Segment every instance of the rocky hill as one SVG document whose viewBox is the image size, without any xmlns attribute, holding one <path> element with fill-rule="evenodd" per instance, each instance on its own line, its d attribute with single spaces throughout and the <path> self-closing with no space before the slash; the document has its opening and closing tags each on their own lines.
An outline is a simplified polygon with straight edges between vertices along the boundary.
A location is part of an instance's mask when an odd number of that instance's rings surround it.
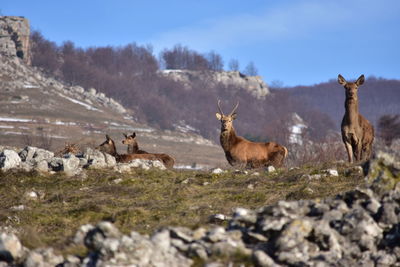
<svg viewBox="0 0 400 267">
<path fill-rule="evenodd" d="M 31 59 L 30 52 L 30 27 L 29 22 L 26 18 L 22 17 L 10 16 L 0 16 L 0 53 L 11 56 L 17 56 L 22 59 L 25 63 L 30 64 Z"/>
<path fill-rule="evenodd" d="M 208 86 L 215 87 L 220 84 L 226 87 L 230 87 L 239 88 L 248 92 L 255 97 L 259 99 L 263 99 L 269 94 L 269 90 L 267 85 L 260 76 L 247 76 L 243 74 L 238 71 L 212 71 L 176 70 L 163 70 L 158 73 L 164 76 L 169 78 L 175 81 L 182 83 L 186 89 L 191 89 L 193 83 L 200 81 L 208 84 Z"/>
<path fill-rule="evenodd" d="M 23 147 L 27 145 L 34 145 L 55 151 L 63 148 L 66 142 L 75 143 L 84 147 L 88 146 L 93 147 L 101 143 L 106 133 L 110 134 L 117 142 L 119 151 L 124 152 L 127 148 L 122 146 L 118 140 L 122 139 L 122 133 L 136 131 L 142 148 L 151 151 L 167 152 L 176 158 L 178 165 L 191 165 L 195 162 L 198 166 L 205 165 L 212 166 L 225 163 L 223 154 L 217 145 L 193 133 L 187 133 L 185 127 L 181 126 L 180 131 L 160 131 L 154 128 L 135 122 L 135 114 L 125 108 L 116 101 L 102 93 L 98 93 L 94 88 L 83 88 L 79 86 L 69 86 L 46 75 L 34 68 L 29 66 L 16 56 L 0 55 L 0 145 Z"/>
</svg>

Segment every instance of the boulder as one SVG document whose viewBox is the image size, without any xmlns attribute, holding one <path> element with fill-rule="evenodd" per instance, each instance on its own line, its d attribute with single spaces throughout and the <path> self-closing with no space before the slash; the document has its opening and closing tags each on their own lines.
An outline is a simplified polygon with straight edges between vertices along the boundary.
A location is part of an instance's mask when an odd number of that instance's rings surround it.
<svg viewBox="0 0 400 267">
<path fill-rule="evenodd" d="M 5 261 L 10 263 L 17 260 L 21 258 L 24 252 L 23 247 L 20 242 L 16 235 L 12 233 L 0 233 L 0 262 Z"/>
<path fill-rule="evenodd" d="M 6 171 L 13 168 L 17 168 L 20 164 L 21 163 L 21 159 L 18 154 L 14 151 L 12 150 L 6 149 L 1 152 L 0 155 L 0 169 L 4 171 Z"/>
</svg>

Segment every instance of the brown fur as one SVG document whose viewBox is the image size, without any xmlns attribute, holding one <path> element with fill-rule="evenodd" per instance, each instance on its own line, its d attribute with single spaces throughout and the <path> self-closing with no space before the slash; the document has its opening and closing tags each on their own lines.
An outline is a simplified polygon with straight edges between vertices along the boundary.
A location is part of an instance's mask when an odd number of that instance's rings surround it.
<svg viewBox="0 0 400 267">
<path fill-rule="evenodd" d="M 370 122 L 359 113 L 358 104 L 358 97 L 357 93 L 358 87 L 364 83 L 364 75 L 361 75 L 356 82 L 347 82 L 339 73 L 338 78 L 339 84 L 343 85 L 346 90 L 345 111 L 341 126 L 342 137 L 347 153 L 349 162 L 353 163 L 353 156 L 356 161 L 361 161 L 369 159 L 372 153 L 372 145 L 374 138 L 374 129 Z"/>
<path fill-rule="evenodd" d="M 261 143 L 259 142 L 252 142 L 242 137 L 236 135 L 233 125 L 233 121 L 236 117 L 235 111 L 238 106 L 238 103 L 229 115 L 224 115 L 220 107 L 220 101 L 218 101 L 218 106 L 221 113 L 216 113 L 217 118 L 221 123 L 220 143 L 225 153 L 226 158 L 231 166 L 235 166 L 239 165 L 248 168 L 258 168 L 270 166 L 278 167 L 282 166 L 284 160 L 288 154 L 287 148 L 274 142 Z"/>
<path fill-rule="evenodd" d="M 102 152 L 107 153 L 115 157 L 117 162 L 122 163 L 127 163 L 135 159 L 157 160 L 158 160 L 158 158 L 151 154 L 119 154 L 117 153 L 114 141 L 107 135 L 106 136 L 106 141 L 105 141 L 97 148 Z"/>
<path fill-rule="evenodd" d="M 143 150 L 140 150 L 136 139 L 136 134 L 135 132 L 131 135 L 123 134 L 125 138 L 122 142 L 123 144 L 127 145 L 127 154 L 150 154 L 155 156 L 158 160 L 162 161 L 166 168 L 173 168 L 175 161 L 172 157 L 166 154 L 162 153 L 149 153 Z"/>
</svg>

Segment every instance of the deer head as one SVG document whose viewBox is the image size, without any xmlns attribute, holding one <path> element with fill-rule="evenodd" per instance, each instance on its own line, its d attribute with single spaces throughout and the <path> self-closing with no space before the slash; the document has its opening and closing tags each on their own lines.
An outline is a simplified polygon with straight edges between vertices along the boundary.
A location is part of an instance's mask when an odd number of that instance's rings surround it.
<svg viewBox="0 0 400 267">
<path fill-rule="evenodd" d="M 218 100 L 218 106 L 219 112 L 216 113 L 216 116 L 219 121 L 220 119 L 221 125 L 221 132 L 225 131 L 229 131 L 232 129 L 233 125 L 233 120 L 237 118 L 236 110 L 238 107 L 239 103 L 238 101 L 236 105 L 233 109 L 229 115 L 224 115 L 224 114 L 220 106 L 220 100 Z"/>
<path fill-rule="evenodd" d="M 343 76 L 339 74 L 338 77 L 338 83 L 342 85 L 346 90 L 346 99 L 353 100 L 357 101 L 357 93 L 358 87 L 364 83 L 365 79 L 364 75 L 362 75 L 355 81 L 357 82 L 347 82 Z"/>
<path fill-rule="evenodd" d="M 106 136 L 106 141 L 105 141 L 96 148 L 103 152 L 107 153 L 111 155 L 116 155 L 116 149 L 114 141 L 107 135 Z"/>
<path fill-rule="evenodd" d="M 134 131 L 133 134 L 128 136 L 126 133 L 123 133 L 123 135 L 125 138 L 126 139 L 122 140 L 122 144 L 129 145 L 130 145 L 138 143 L 136 141 L 136 134 Z"/>
</svg>

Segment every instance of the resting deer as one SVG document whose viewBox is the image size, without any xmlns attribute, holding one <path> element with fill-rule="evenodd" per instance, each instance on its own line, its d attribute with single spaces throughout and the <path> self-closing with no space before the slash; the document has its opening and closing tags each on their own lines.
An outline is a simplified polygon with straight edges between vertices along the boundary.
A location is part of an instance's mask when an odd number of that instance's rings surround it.
<svg viewBox="0 0 400 267">
<path fill-rule="evenodd" d="M 353 155 L 356 161 L 366 160 L 370 158 L 372 151 L 372 145 L 374 138 L 374 129 L 370 122 L 359 113 L 357 91 L 359 86 L 363 84 L 365 79 L 363 74 L 354 82 L 347 82 L 339 73 L 338 78 L 338 83 L 344 86 L 345 90 L 346 90 L 345 111 L 341 126 L 342 137 L 348 156 L 349 163 L 353 163 Z"/>
<path fill-rule="evenodd" d="M 113 140 L 107 135 L 106 136 L 106 141 L 105 141 L 97 148 L 102 152 L 104 152 L 109 154 L 115 157 L 117 162 L 122 163 L 127 163 L 135 159 L 157 160 L 159 159 L 154 156 L 155 155 L 149 154 L 119 154 L 117 153 L 115 144 Z"/>
<path fill-rule="evenodd" d="M 220 142 L 226 157 L 230 165 L 234 166 L 237 165 L 243 165 L 249 168 L 257 168 L 271 166 L 278 167 L 282 166 L 284 160 L 288 154 L 287 148 L 274 142 L 260 143 L 252 142 L 242 137 L 236 135 L 233 125 L 233 121 L 237 115 L 235 112 L 239 104 L 238 102 L 229 115 L 224 115 L 220 106 L 220 99 L 218 102 L 218 107 L 220 112 L 215 114 L 217 118 L 221 123 L 221 127 Z"/>
<path fill-rule="evenodd" d="M 140 150 L 136 139 L 136 134 L 134 131 L 133 134 L 128 136 L 127 134 L 123 134 L 125 138 L 122 142 L 124 144 L 128 146 L 127 149 L 127 153 L 130 154 L 149 154 L 153 155 L 158 159 L 163 162 L 166 168 L 173 168 L 175 161 L 172 157 L 166 154 L 162 153 L 149 153 L 143 150 Z"/>
</svg>

